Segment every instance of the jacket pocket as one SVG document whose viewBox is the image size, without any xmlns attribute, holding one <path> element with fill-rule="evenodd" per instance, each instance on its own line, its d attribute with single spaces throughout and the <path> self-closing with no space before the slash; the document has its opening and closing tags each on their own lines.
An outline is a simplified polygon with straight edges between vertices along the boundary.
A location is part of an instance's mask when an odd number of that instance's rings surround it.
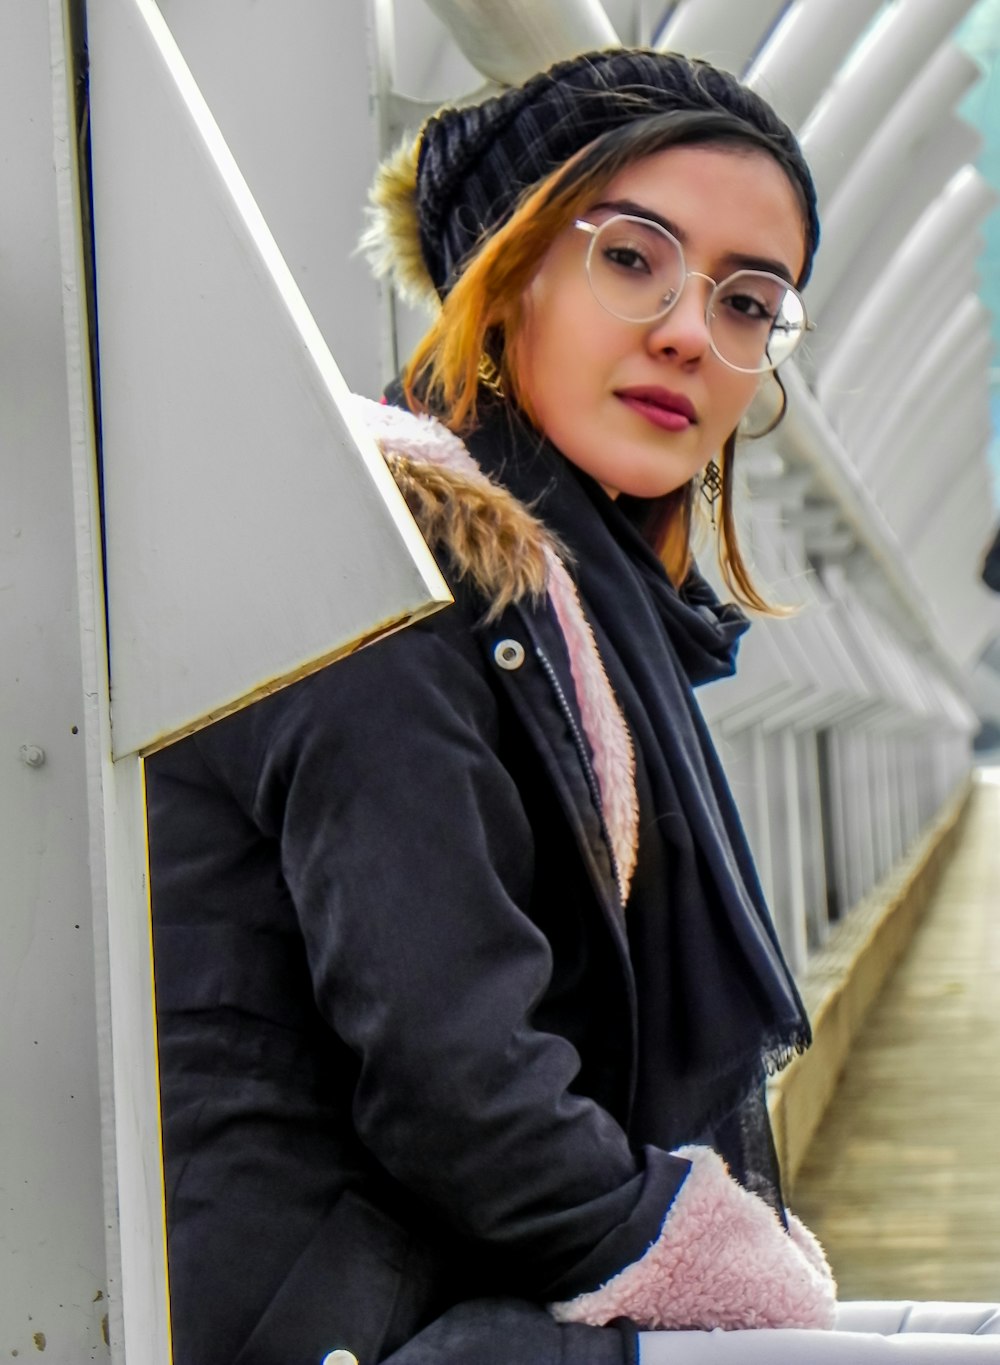
<svg viewBox="0 0 1000 1365">
<path fill-rule="evenodd" d="M 234 1365 L 313 1365 L 338 1347 L 351 1351 L 363 1365 L 372 1365 L 396 1347 L 399 1330 L 411 1335 L 417 1325 L 403 1309 L 422 1276 L 407 1284 L 414 1268 L 410 1236 L 397 1222 L 353 1190 L 347 1190 L 335 1203 L 291 1268 L 234 1361 Z"/>
</svg>

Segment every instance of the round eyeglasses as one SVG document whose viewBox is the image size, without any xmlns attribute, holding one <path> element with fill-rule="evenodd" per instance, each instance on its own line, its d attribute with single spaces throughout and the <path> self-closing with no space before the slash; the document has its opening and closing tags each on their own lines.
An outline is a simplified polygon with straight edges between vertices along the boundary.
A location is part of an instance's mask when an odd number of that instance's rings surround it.
<svg viewBox="0 0 1000 1365">
<path fill-rule="evenodd" d="M 650 323 L 666 316 L 676 304 L 688 279 L 693 276 L 711 284 L 705 315 L 710 345 L 716 356 L 732 369 L 750 374 L 772 371 L 794 352 L 808 330 L 812 330 L 801 295 L 787 281 L 769 272 L 750 269 L 739 270 L 719 283 L 703 273 L 687 270 L 681 243 L 655 221 L 620 213 L 597 225 L 577 219 L 573 226 L 591 235 L 586 257 L 588 279 L 595 298 L 608 313 L 628 322 Z"/>
</svg>

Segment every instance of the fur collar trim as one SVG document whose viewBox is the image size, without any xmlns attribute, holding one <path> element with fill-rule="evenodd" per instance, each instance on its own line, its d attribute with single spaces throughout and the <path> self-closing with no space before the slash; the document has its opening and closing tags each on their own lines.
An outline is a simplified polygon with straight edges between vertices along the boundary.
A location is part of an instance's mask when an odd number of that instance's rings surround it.
<svg viewBox="0 0 1000 1365">
<path fill-rule="evenodd" d="M 482 472 L 462 441 L 436 419 L 355 396 L 358 412 L 379 446 L 424 537 L 430 545 L 446 545 L 460 577 L 467 577 L 490 603 L 487 621 L 495 620 L 510 604 L 539 601 L 547 595 L 566 641 L 578 706 L 592 753 L 623 906 L 626 900 L 635 866 L 638 838 L 638 805 L 631 737 L 603 666 L 592 631 L 555 538 L 522 502 Z"/>
</svg>

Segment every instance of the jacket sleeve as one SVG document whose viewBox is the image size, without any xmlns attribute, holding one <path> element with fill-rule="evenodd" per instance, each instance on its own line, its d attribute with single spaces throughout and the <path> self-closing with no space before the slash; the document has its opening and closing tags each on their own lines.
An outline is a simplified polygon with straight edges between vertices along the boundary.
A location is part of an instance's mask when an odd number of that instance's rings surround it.
<svg viewBox="0 0 1000 1365">
<path fill-rule="evenodd" d="M 499 1256 L 521 1292 L 540 1301 L 590 1289 L 640 1254 L 653 1241 L 689 1162 L 660 1151 L 634 1155 L 622 1130 L 601 1107 L 570 1090 L 580 1061 L 569 1041 L 533 1027 L 532 1017 L 551 980 L 549 943 L 529 917 L 535 849 L 517 789 L 498 757 L 498 710 L 477 645 L 455 609 L 371 647 L 293 689 L 265 746 L 257 787 L 255 819 L 280 842 L 283 873 L 295 903 L 308 953 L 317 1003 L 328 1023 L 359 1060 L 352 1112 L 357 1133 L 382 1166 L 446 1226 Z"/>
<path fill-rule="evenodd" d="M 562 1323 L 602 1325 L 624 1314 L 646 1327 L 667 1329 L 832 1328 L 836 1318 L 836 1291 L 832 1273 L 817 1239 L 793 1216 L 787 1233 L 768 1204 L 733 1181 L 719 1155 L 709 1148 L 687 1147 L 678 1152 L 690 1160 L 691 1169 L 664 1220 L 659 1236 L 642 1256 L 595 1291 L 550 1306 L 551 1314 Z"/>
</svg>

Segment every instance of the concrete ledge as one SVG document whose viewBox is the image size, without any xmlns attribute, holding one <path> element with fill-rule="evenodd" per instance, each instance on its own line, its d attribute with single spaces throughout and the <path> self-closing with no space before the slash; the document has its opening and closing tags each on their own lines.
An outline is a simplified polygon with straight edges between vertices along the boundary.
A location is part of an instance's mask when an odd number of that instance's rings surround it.
<svg viewBox="0 0 1000 1365">
<path fill-rule="evenodd" d="M 814 1045 L 769 1084 L 769 1106 L 787 1197 L 844 1068 L 855 1037 L 883 985 L 909 943 L 960 831 L 972 788 L 971 778 L 956 794 L 891 873 L 835 926 L 825 946 L 812 956 L 799 984 L 813 1027 Z"/>
</svg>

